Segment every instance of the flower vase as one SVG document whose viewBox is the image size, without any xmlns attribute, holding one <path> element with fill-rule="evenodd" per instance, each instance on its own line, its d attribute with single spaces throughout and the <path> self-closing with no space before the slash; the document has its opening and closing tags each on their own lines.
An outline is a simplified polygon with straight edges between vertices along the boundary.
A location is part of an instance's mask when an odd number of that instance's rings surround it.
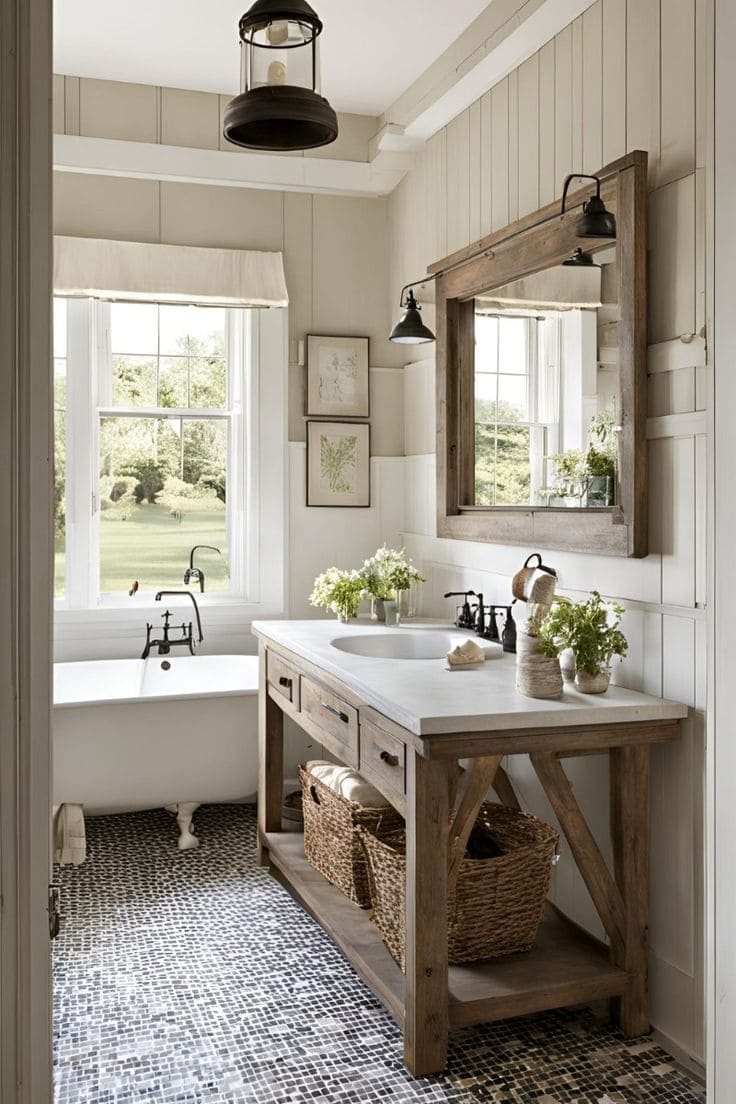
<svg viewBox="0 0 736 1104">
<path fill-rule="evenodd" d="M 393 600 L 384 600 L 383 604 L 384 608 L 384 618 L 386 626 L 397 626 L 400 622 L 400 615 L 397 601 Z"/>
<path fill-rule="evenodd" d="M 371 620 L 375 622 L 384 622 L 385 620 L 384 599 L 371 596 Z"/>
</svg>

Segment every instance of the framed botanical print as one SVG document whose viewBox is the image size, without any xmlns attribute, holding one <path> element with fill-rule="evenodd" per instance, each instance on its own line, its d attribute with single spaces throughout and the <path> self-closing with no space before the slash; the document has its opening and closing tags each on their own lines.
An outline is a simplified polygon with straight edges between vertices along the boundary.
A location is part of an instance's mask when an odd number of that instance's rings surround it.
<svg viewBox="0 0 736 1104">
<path fill-rule="evenodd" d="M 369 382 L 368 355 L 369 341 L 367 337 L 340 337 L 307 335 L 307 415 L 314 417 L 349 417 L 360 418 L 369 416 Z"/>
<path fill-rule="evenodd" d="M 370 507 L 370 425 L 363 423 L 324 421 L 307 421 L 307 506 L 334 507 Z"/>
</svg>

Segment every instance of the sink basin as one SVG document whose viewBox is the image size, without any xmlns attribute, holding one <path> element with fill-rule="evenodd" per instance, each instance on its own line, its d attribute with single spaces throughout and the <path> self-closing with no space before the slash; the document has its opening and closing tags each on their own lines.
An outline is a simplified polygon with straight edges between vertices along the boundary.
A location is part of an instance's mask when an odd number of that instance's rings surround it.
<svg viewBox="0 0 736 1104">
<path fill-rule="evenodd" d="M 383 659 L 432 660 L 444 658 L 450 650 L 469 639 L 460 634 L 437 630 L 412 630 L 408 629 L 391 633 L 387 632 L 368 633 L 337 638 L 331 641 L 332 646 L 344 652 L 369 658 Z"/>
</svg>

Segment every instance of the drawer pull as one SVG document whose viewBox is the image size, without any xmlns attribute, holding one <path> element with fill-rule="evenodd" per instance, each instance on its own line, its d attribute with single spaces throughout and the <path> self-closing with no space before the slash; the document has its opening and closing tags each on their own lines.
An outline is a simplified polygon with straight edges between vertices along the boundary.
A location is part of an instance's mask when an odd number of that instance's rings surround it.
<svg viewBox="0 0 736 1104">
<path fill-rule="evenodd" d="M 345 713 L 325 702 L 321 702 L 321 707 L 331 714 L 335 716 L 341 721 L 346 724 L 348 724 L 350 720 L 349 716 Z"/>
<path fill-rule="evenodd" d="M 282 675 L 279 679 L 279 685 L 286 688 L 292 688 L 292 679 Z"/>
<path fill-rule="evenodd" d="M 380 753 L 379 759 L 388 765 L 393 767 L 398 766 L 399 762 L 398 756 L 393 755 L 383 749 Z"/>
</svg>

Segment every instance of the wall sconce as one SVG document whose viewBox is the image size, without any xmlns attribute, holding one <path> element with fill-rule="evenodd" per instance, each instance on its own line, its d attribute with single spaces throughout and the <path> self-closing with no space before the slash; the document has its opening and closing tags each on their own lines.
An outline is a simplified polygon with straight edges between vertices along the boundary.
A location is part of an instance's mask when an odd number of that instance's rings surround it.
<svg viewBox="0 0 736 1104">
<path fill-rule="evenodd" d="M 584 251 L 579 247 L 566 259 L 562 263 L 562 267 L 599 267 L 595 262 L 591 254 Z"/>
<path fill-rule="evenodd" d="M 400 307 L 405 308 L 405 312 L 393 328 L 389 337 L 390 341 L 403 344 L 419 344 L 432 342 L 436 340 L 435 335 L 423 322 L 420 314 L 421 308 L 417 303 L 413 293 L 413 284 L 409 284 L 402 288 L 400 299 Z M 437 277 L 432 275 L 414 283 L 425 283 Z M 403 294 L 408 291 L 405 303 Z"/>
<path fill-rule="evenodd" d="M 272 151 L 287 151 L 317 148 L 333 142 L 338 134 L 337 116 L 330 104 L 321 94 L 319 48 L 319 37 L 324 25 L 306 0 L 256 0 L 239 21 L 241 52 L 241 92 L 226 106 L 222 130 L 227 141 L 244 148 Z"/>
<path fill-rule="evenodd" d="M 582 208 L 583 212 L 577 223 L 577 233 L 579 237 L 600 238 L 616 238 L 616 225 L 615 216 L 607 210 L 600 195 L 601 182 L 599 177 L 589 174 L 574 173 L 567 176 L 564 183 L 561 208 L 561 214 L 565 214 L 567 193 L 572 179 L 587 179 L 596 181 L 596 194 L 585 201 Z"/>
</svg>

